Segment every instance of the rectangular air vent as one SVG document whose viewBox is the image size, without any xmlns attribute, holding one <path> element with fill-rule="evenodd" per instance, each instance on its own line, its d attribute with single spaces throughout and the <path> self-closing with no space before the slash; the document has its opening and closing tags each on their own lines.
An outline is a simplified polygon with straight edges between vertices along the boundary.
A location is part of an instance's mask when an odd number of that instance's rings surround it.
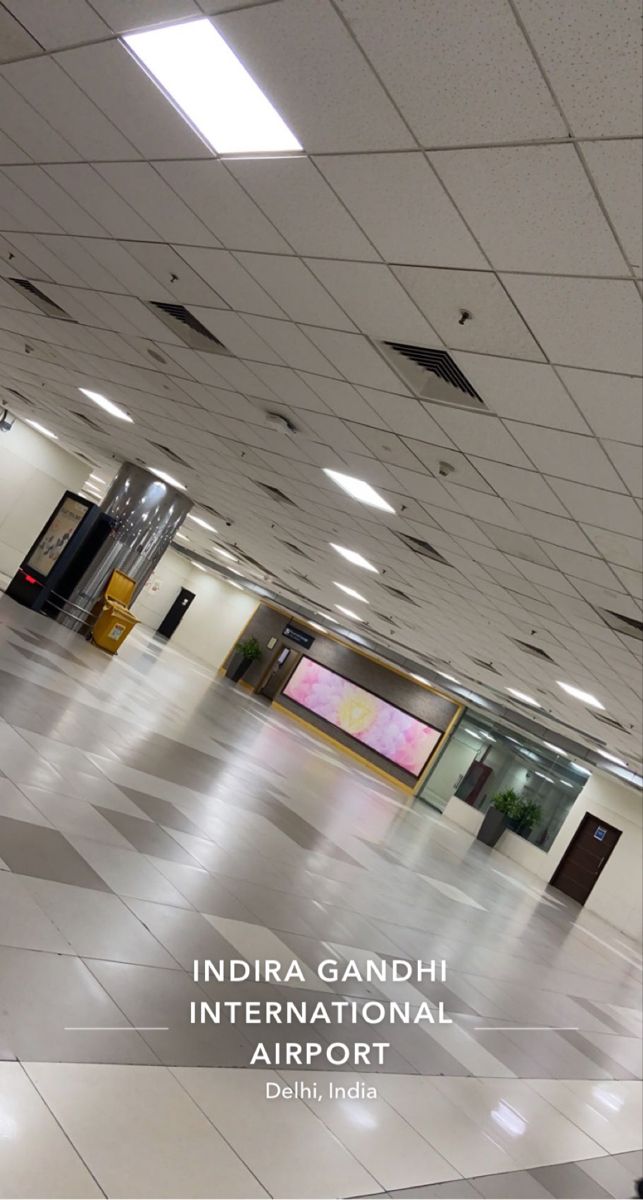
<svg viewBox="0 0 643 1200">
<path fill-rule="evenodd" d="M 259 481 L 255 481 L 256 485 L 264 490 L 272 499 L 285 504 L 291 505 L 296 507 L 295 503 L 287 496 L 277 488 L 271 485 Z"/>
<path fill-rule="evenodd" d="M 448 566 L 450 565 L 436 549 L 426 541 L 401 532 L 396 532 L 396 536 L 409 548 L 416 553 Z"/>
<path fill-rule="evenodd" d="M 608 717 L 593 711 L 592 715 L 595 720 L 602 722 L 620 731 L 629 735 L 630 731 L 618 721 L 616 719 Z"/>
<path fill-rule="evenodd" d="M 636 639 L 640 641 L 643 640 L 643 624 L 641 621 L 613 611 L 594 606 L 597 613 L 610 628 L 617 632 Z"/>
<path fill-rule="evenodd" d="M 389 363 L 403 379 L 415 396 L 421 400 L 447 403 L 479 410 L 485 407 L 483 400 L 447 351 L 394 342 L 379 342 L 379 349 Z"/>
<path fill-rule="evenodd" d="M 544 660 L 551 662 L 555 662 L 548 653 L 538 647 L 522 641 L 518 639 L 510 639 L 516 646 L 525 652 Z"/>
<path fill-rule="evenodd" d="M 80 420 L 94 430 L 99 432 L 102 434 L 106 431 L 96 422 L 81 412 L 73 411 L 71 414 Z"/>
<path fill-rule="evenodd" d="M 183 305 L 175 303 L 148 301 L 146 305 L 170 330 L 192 349 L 231 357 L 230 351 Z"/>
<path fill-rule="evenodd" d="M 415 607 L 419 607 L 416 601 L 410 598 L 409 596 L 399 589 L 391 585 L 385 584 L 380 584 L 381 587 L 392 595 Z"/>
<path fill-rule="evenodd" d="M 17 278 L 7 278 L 7 282 L 22 294 L 27 296 L 32 304 L 47 316 L 75 323 L 74 319 L 37 287 L 28 280 Z"/>
<path fill-rule="evenodd" d="M 471 656 L 471 661 L 475 663 L 478 666 L 487 671 L 496 675 L 502 674 L 494 667 L 492 663 L 472 657 Z"/>
<path fill-rule="evenodd" d="M 191 470 L 190 464 L 180 456 L 173 450 L 165 445 L 151 441 L 150 444 L 154 446 L 175 463 Z"/>
</svg>

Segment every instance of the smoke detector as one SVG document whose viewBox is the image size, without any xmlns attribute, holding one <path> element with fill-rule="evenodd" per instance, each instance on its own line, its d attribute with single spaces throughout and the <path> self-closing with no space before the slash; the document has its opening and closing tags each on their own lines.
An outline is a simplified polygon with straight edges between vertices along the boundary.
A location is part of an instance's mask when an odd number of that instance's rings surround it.
<svg viewBox="0 0 643 1200">
<path fill-rule="evenodd" d="M 294 434 L 297 430 L 295 424 L 287 417 L 280 413 L 270 411 L 265 414 L 266 424 L 276 431 L 286 434 Z"/>
</svg>

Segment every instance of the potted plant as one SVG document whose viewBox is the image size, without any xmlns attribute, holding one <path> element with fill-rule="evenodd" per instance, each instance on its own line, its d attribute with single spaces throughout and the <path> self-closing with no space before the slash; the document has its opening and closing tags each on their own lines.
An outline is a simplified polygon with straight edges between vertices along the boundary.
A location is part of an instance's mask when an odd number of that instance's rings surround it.
<svg viewBox="0 0 643 1200">
<path fill-rule="evenodd" d="M 505 829 L 514 818 L 522 802 L 516 792 L 512 788 L 497 794 L 492 799 L 491 805 L 486 813 L 476 838 L 488 846 L 494 846 Z"/>
<path fill-rule="evenodd" d="M 527 838 L 534 826 L 539 821 L 541 814 L 541 806 L 535 802 L 519 799 L 514 812 L 508 819 L 509 828 L 519 835 Z"/>
<path fill-rule="evenodd" d="M 237 643 L 235 649 L 241 656 L 231 675 L 233 681 L 238 682 L 244 675 L 252 663 L 258 660 L 262 657 L 262 651 L 260 645 L 255 637 L 250 637 Z"/>
</svg>

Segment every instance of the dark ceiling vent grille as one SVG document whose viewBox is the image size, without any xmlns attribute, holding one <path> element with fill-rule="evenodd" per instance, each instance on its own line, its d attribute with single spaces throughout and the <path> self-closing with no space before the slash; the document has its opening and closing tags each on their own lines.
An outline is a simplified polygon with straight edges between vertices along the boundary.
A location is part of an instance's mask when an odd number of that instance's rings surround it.
<svg viewBox="0 0 643 1200">
<path fill-rule="evenodd" d="M 72 415 L 94 430 L 104 435 L 104 429 L 96 422 L 81 412 L 73 410 Z"/>
<path fill-rule="evenodd" d="M 150 444 L 154 446 L 175 463 L 191 470 L 190 464 L 180 456 L 173 450 L 165 445 L 151 441 Z"/>
<path fill-rule="evenodd" d="M 630 731 L 617 720 L 592 711 L 592 715 L 595 720 L 600 721 L 611 727 L 616 729 L 629 735 Z"/>
<path fill-rule="evenodd" d="M 594 607 L 597 613 L 610 628 L 619 633 L 629 636 L 638 640 L 643 640 L 643 623 L 638 620 L 616 612 L 598 607 Z"/>
<path fill-rule="evenodd" d="M 37 287 L 28 280 L 17 278 L 8 278 L 7 282 L 21 293 L 27 295 L 32 304 L 47 316 L 76 323 L 73 318 L 61 307 L 51 299 Z"/>
<path fill-rule="evenodd" d="M 447 351 L 402 343 L 385 341 L 379 344 L 381 352 L 420 400 L 437 401 L 478 409 L 485 407 L 483 400 Z"/>
<path fill-rule="evenodd" d="M 406 533 L 396 532 L 396 536 L 409 548 L 416 553 L 448 566 L 450 565 L 436 549 L 429 543 Z"/>
<path fill-rule="evenodd" d="M 494 667 L 492 663 L 472 657 L 471 660 L 473 662 L 478 666 L 487 671 L 496 675 L 502 674 Z"/>
<path fill-rule="evenodd" d="M 305 553 L 300 547 L 295 544 L 285 540 L 279 539 L 283 545 L 294 553 L 304 558 L 308 561 L 313 561 L 310 556 Z"/>
<path fill-rule="evenodd" d="M 293 501 L 276 487 L 259 481 L 255 481 L 258 487 L 264 490 L 273 500 L 296 507 L 295 502 Z"/>
<path fill-rule="evenodd" d="M 381 587 L 392 595 L 415 607 L 420 607 L 415 600 L 414 600 L 402 591 L 394 586 L 386 584 L 381 584 Z"/>
<path fill-rule="evenodd" d="M 18 399 L 23 403 L 30 407 L 34 407 L 34 402 L 15 389 L 11 387 L 5 387 L 4 390 Z"/>
<path fill-rule="evenodd" d="M 525 652 L 530 654 L 538 658 L 551 662 L 555 662 L 548 653 L 547 653 L 539 647 L 524 642 L 518 639 L 511 639 L 516 646 Z"/>
<path fill-rule="evenodd" d="M 146 306 L 177 336 L 192 349 L 228 356 L 232 356 L 230 352 L 219 339 L 214 336 L 185 306 L 175 303 L 148 301 Z"/>
</svg>

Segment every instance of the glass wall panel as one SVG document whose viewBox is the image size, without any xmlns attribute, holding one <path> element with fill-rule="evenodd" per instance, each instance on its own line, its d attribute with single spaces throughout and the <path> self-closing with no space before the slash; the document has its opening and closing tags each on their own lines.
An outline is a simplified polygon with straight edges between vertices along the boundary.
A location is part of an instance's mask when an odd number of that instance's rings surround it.
<svg viewBox="0 0 643 1200">
<path fill-rule="evenodd" d="M 522 799 L 536 803 L 540 810 L 539 817 L 529 833 L 520 835 L 544 850 L 549 848 L 590 773 L 588 769 L 567 757 L 485 718 L 468 713 L 464 716 L 423 785 L 418 797 L 443 812 L 451 796 L 455 796 L 483 812 L 487 810 L 496 794 L 512 788 Z"/>
</svg>

